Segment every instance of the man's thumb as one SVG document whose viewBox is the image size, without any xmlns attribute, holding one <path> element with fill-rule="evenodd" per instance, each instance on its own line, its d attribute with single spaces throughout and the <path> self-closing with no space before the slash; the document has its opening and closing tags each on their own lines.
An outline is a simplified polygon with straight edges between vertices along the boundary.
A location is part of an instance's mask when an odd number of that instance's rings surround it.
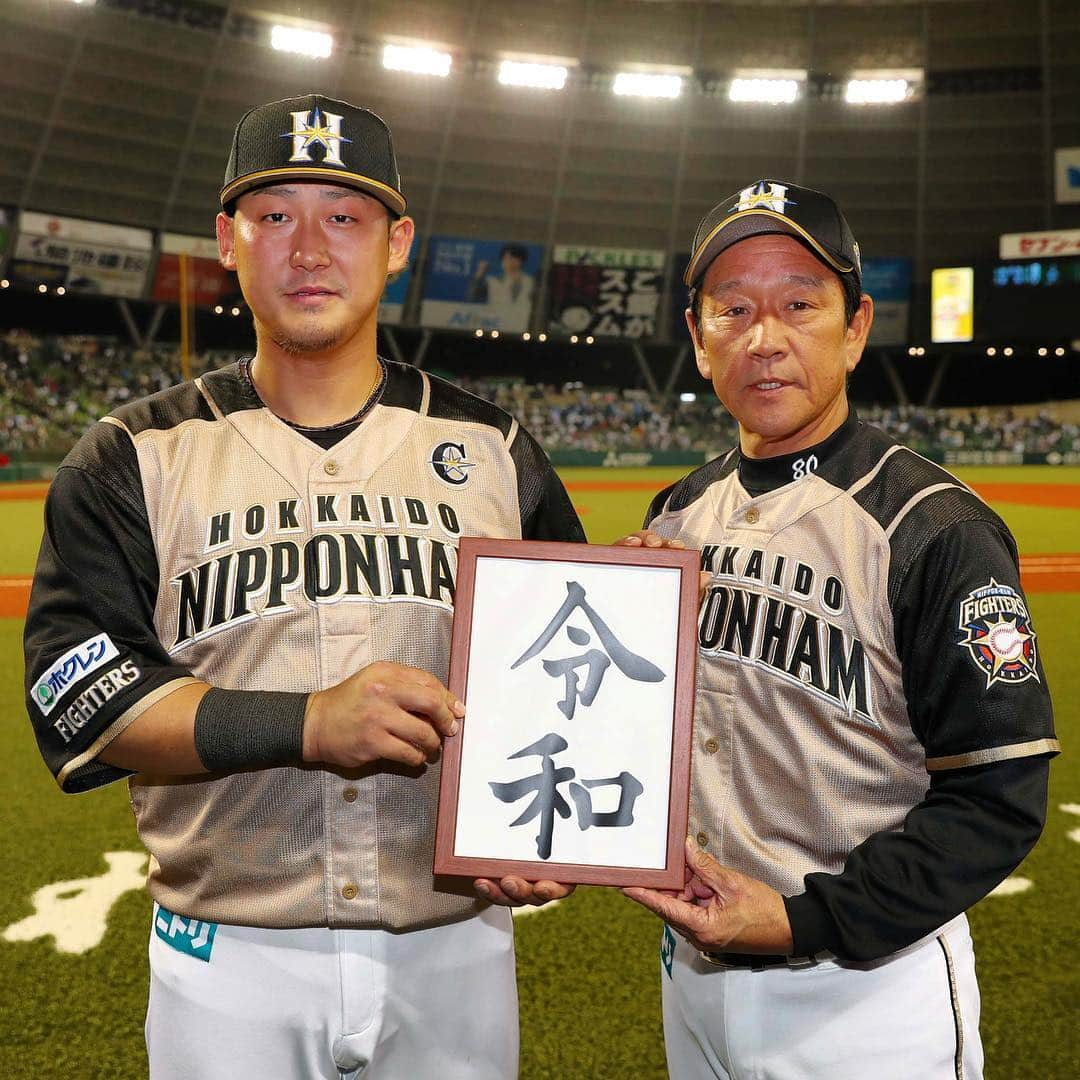
<svg viewBox="0 0 1080 1080">
<path fill-rule="evenodd" d="M 693 837 L 686 837 L 686 850 L 687 860 L 690 866 L 699 872 L 705 871 L 712 877 L 720 867 L 716 860 L 697 844 Z"/>
</svg>

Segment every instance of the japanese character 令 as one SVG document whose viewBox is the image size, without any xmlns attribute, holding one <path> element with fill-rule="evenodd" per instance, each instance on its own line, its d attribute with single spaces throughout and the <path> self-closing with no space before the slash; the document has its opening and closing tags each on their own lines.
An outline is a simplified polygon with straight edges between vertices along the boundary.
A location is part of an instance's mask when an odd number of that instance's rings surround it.
<svg viewBox="0 0 1080 1080">
<path fill-rule="evenodd" d="M 561 675 L 565 678 L 566 696 L 558 705 L 567 719 L 573 719 L 578 699 L 586 708 L 594 701 L 605 673 L 612 662 L 625 675 L 635 681 L 658 682 L 666 678 L 665 673 L 650 661 L 629 650 L 619 641 L 603 619 L 587 601 L 584 587 L 577 581 L 566 582 L 568 596 L 537 640 L 511 665 L 512 670 L 543 651 L 575 611 L 579 608 L 592 625 L 605 651 L 593 648 L 575 656 L 558 659 L 544 659 L 543 664 L 545 672 L 554 677 Z M 577 646 L 589 645 L 590 635 L 580 628 L 567 626 L 567 636 Z M 585 686 L 579 690 L 578 668 L 587 667 Z"/>
</svg>

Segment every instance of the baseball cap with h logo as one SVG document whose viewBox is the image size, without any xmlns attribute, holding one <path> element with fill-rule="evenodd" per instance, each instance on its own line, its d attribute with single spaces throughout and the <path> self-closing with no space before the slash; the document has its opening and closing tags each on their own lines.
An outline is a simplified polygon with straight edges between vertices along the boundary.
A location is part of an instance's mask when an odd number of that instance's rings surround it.
<svg viewBox="0 0 1080 1080">
<path fill-rule="evenodd" d="M 859 248 L 847 222 L 835 201 L 826 194 L 786 182 L 762 179 L 723 200 L 708 213 L 698 226 L 693 241 L 691 257 L 684 276 L 685 285 L 696 287 L 712 261 L 729 246 L 751 236 L 765 234 L 789 234 L 799 240 L 820 260 L 836 272 L 845 288 L 852 288 L 857 296 L 861 286 L 861 268 Z"/>
<path fill-rule="evenodd" d="M 317 93 L 263 104 L 245 113 L 236 128 L 220 197 L 222 207 L 231 214 L 237 197 L 256 187 L 296 179 L 338 184 L 358 189 L 381 201 L 394 215 L 402 215 L 406 208 L 390 130 L 382 119 L 373 112 Z"/>
</svg>

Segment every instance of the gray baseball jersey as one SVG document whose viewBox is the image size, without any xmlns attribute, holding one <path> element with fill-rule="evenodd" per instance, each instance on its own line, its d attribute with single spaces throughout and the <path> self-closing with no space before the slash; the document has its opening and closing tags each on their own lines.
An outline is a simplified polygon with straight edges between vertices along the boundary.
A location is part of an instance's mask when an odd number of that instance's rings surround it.
<svg viewBox="0 0 1080 1080">
<path fill-rule="evenodd" d="M 699 549 L 713 580 L 701 608 L 689 832 L 719 860 L 785 893 L 799 954 L 827 948 L 855 959 L 883 955 L 944 924 L 1004 877 L 1033 844 L 1045 812 L 1045 761 L 1008 769 L 1009 763 L 1045 757 L 1058 749 L 1036 635 L 1020 584 L 1015 544 L 999 517 L 956 478 L 852 417 L 822 445 L 798 454 L 755 462 L 733 450 L 657 496 L 646 518 L 647 527 Z M 988 836 L 966 837 L 977 821 Z"/>
<path fill-rule="evenodd" d="M 404 365 L 387 364 L 380 400 L 353 432 L 326 450 L 269 412 L 236 364 L 116 411 L 88 433 L 62 465 L 49 493 L 45 532 L 26 628 L 28 706 L 44 758 L 65 790 L 81 791 L 127 774 L 98 760 L 104 746 L 152 704 L 193 678 L 228 689 L 316 691 L 333 685 L 374 660 L 388 659 L 446 678 L 459 537 L 466 535 L 582 541 L 585 537 L 564 490 L 537 444 L 510 416 L 457 388 Z M 208 778 L 132 776 L 131 797 L 141 838 L 151 853 L 150 892 L 166 909 L 203 920 L 266 927 L 311 926 L 409 928 L 445 922 L 476 910 L 478 901 L 458 884 L 434 888 L 432 858 L 438 766 L 415 769 L 383 763 L 351 771 L 305 766 L 252 770 Z"/>
</svg>

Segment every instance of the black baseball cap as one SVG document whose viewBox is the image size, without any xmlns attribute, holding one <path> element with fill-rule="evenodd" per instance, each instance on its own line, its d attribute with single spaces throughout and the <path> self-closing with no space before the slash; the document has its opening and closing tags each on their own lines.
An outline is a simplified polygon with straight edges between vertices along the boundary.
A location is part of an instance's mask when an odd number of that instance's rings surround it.
<svg viewBox="0 0 1080 1080">
<path fill-rule="evenodd" d="M 727 247 L 751 236 L 765 234 L 790 234 L 807 246 L 818 258 L 838 274 L 842 282 L 851 282 L 857 295 L 861 288 L 861 266 L 859 249 L 848 223 L 834 200 L 826 194 L 784 181 L 762 179 L 733 194 L 709 211 L 696 230 L 692 245 L 692 253 L 684 277 L 685 285 L 692 287 L 698 285 L 710 263 Z"/>
<path fill-rule="evenodd" d="M 373 111 L 315 93 L 260 105 L 247 112 L 237 125 L 220 195 L 221 206 L 229 213 L 236 198 L 253 188 L 289 179 L 307 179 L 353 187 L 374 196 L 396 215 L 404 213 L 407 203 L 403 194 L 390 129 Z"/>
</svg>

